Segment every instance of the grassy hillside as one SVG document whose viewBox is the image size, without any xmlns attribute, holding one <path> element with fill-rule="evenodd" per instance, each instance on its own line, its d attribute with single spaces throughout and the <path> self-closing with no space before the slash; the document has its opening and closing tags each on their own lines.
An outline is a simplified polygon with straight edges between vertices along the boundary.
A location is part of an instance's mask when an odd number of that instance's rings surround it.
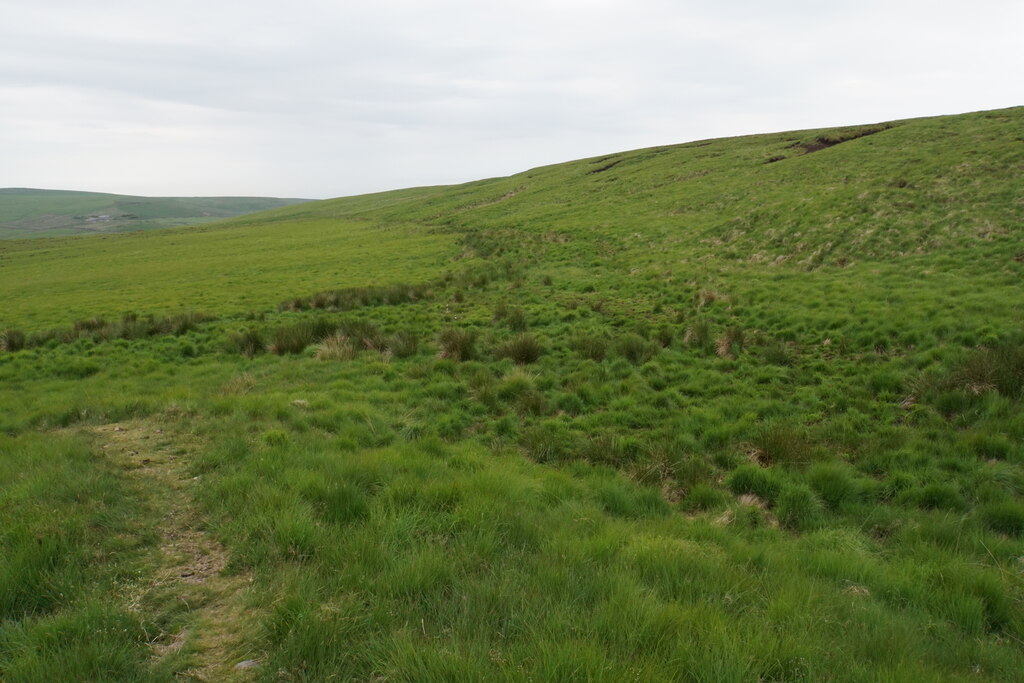
<svg viewBox="0 0 1024 683">
<path fill-rule="evenodd" d="M 1024 298 L 1019 294 L 1024 267 L 1024 108 L 966 115 L 718 140 L 615 154 L 458 186 L 426 188 L 310 203 L 204 226 L 137 234 L 3 243 L 1 250 L 0 368 L 0 678 L 7 680 L 483 680 L 1014 680 L 1024 668 Z"/>
<path fill-rule="evenodd" d="M 71 191 L 7 188 L 0 190 L 0 239 L 10 239 L 135 231 L 201 223 L 303 202 L 308 200 L 255 197 L 145 197 Z"/>
</svg>

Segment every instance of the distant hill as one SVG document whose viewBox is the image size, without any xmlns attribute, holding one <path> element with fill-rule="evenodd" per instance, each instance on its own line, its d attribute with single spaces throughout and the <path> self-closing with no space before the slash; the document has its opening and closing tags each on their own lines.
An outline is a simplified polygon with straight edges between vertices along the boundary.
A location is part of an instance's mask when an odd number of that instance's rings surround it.
<svg viewBox="0 0 1024 683">
<path fill-rule="evenodd" d="M 258 197 L 149 197 L 73 191 L 20 188 L 0 189 L 0 239 L 65 236 L 83 234 L 121 232 L 196 224 L 310 201 L 305 199 Z"/>
</svg>

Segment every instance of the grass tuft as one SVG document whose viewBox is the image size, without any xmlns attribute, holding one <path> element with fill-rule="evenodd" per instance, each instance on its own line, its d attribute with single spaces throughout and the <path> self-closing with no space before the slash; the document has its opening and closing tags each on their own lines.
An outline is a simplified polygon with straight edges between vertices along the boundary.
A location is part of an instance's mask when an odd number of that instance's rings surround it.
<svg viewBox="0 0 1024 683">
<path fill-rule="evenodd" d="M 386 342 L 386 350 L 393 356 L 397 358 L 405 358 L 415 355 L 419 349 L 419 337 L 413 330 L 401 330 L 389 336 Z"/>
<path fill-rule="evenodd" d="M 335 331 L 336 325 L 324 319 L 314 319 L 301 321 L 293 324 L 276 328 L 272 333 L 268 347 L 269 351 L 278 355 L 302 353 L 306 348 L 325 339 Z"/>
<path fill-rule="evenodd" d="M 1024 535 L 1024 503 L 1016 500 L 1008 500 L 987 505 L 981 508 L 980 515 L 985 526 L 994 531 L 1013 537 L 1019 537 Z"/>
<path fill-rule="evenodd" d="M 608 349 L 609 343 L 607 337 L 597 334 L 577 334 L 570 339 L 569 345 L 574 351 L 584 358 L 599 362 L 605 359 Z"/>
<path fill-rule="evenodd" d="M 715 342 L 715 351 L 718 356 L 724 358 L 734 358 L 742 352 L 744 341 L 744 332 L 741 327 L 734 326 L 725 331 Z"/>
<path fill-rule="evenodd" d="M 544 350 L 538 339 L 530 333 L 523 333 L 499 346 L 496 351 L 496 356 L 500 358 L 507 358 L 520 365 L 531 364 L 539 360 Z"/>
<path fill-rule="evenodd" d="M 683 343 L 689 347 L 706 350 L 710 348 L 712 337 L 712 330 L 711 323 L 703 318 L 695 321 L 688 325 L 683 338 Z"/>
<path fill-rule="evenodd" d="M 769 423 L 758 428 L 750 442 L 756 450 L 757 458 L 767 465 L 777 464 L 786 465 L 803 465 L 811 460 L 813 451 L 805 430 L 801 428 L 782 423 Z"/>
<path fill-rule="evenodd" d="M 452 328 L 446 328 L 441 331 L 438 338 L 441 349 L 439 354 L 441 358 L 457 361 L 465 361 L 472 360 L 476 353 L 475 346 L 478 334 L 472 330 Z"/>
<path fill-rule="evenodd" d="M 748 494 L 753 494 L 769 502 L 774 500 L 782 487 L 780 481 L 770 469 L 763 469 L 753 464 L 743 464 L 736 468 L 727 478 L 726 483 L 729 489 L 737 495 Z"/>
<path fill-rule="evenodd" d="M 345 335 L 340 333 L 335 333 L 322 341 L 317 345 L 315 353 L 316 358 L 322 360 L 352 360 L 357 356 L 358 350 L 353 344 L 351 339 Z"/>
<path fill-rule="evenodd" d="M 631 363 L 635 365 L 641 365 L 649 361 L 657 353 L 658 347 L 639 335 L 634 333 L 629 333 L 619 338 L 615 343 L 614 350 L 617 355 L 626 359 Z"/>
<path fill-rule="evenodd" d="M 255 328 L 248 328 L 232 333 L 229 339 L 229 346 L 238 352 L 250 358 L 264 351 L 266 345 L 264 340 L 262 331 Z"/>
<path fill-rule="evenodd" d="M 14 352 L 24 349 L 26 345 L 26 336 L 21 330 L 15 329 L 6 329 L 0 336 L 0 348 L 8 352 Z"/>
</svg>

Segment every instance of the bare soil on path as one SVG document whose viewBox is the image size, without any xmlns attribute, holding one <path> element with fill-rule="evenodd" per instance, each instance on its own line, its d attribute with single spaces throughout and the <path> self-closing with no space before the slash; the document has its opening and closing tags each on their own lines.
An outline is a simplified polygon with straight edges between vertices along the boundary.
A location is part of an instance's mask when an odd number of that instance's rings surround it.
<svg viewBox="0 0 1024 683">
<path fill-rule="evenodd" d="M 148 574 L 147 580 L 127 588 L 124 598 L 130 609 L 142 613 L 148 605 L 166 603 L 171 597 L 182 605 L 187 616 L 181 629 L 173 633 L 155 633 L 149 641 L 154 660 L 184 652 L 191 666 L 177 675 L 180 680 L 211 681 L 251 681 L 258 668 L 258 653 L 245 652 L 241 638 L 252 620 L 243 603 L 244 594 L 252 580 L 249 574 L 227 571 L 229 555 L 223 546 L 203 528 L 202 519 L 195 505 L 193 491 L 201 481 L 189 472 L 189 457 L 203 445 L 194 437 L 152 420 L 137 420 L 88 428 L 97 448 L 109 460 L 136 480 L 151 506 L 161 516 L 155 531 L 159 537 L 155 570 Z"/>
</svg>

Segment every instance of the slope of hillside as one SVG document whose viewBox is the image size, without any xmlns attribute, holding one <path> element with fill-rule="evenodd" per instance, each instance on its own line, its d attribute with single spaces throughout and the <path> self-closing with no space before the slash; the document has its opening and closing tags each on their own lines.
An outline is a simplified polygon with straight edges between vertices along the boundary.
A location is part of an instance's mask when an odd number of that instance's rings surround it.
<svg viewBox="0 0 1024 683">
<path fill-rule="evenodd" d="M 61 236 L 132 231 L 195 224 L 300 203 L 309 200 L 254 197 L 145 197 L 71 191 L 7 188 L 0 190 L 0 239 Z"/>
<path fill-rule="evenodd" d="M 421 188 L 302 204 L 208 225 L 134 234 L 4 242 L 0 249 L 0 568 L 0 678 L 7 680 L 473 680 L 722 681 L 1015 680 L 1024 668 L 1024 231 L 1024 107 L 976 114 L 698 142 L 587 159 L 458 186 Z"/>
</svg>

